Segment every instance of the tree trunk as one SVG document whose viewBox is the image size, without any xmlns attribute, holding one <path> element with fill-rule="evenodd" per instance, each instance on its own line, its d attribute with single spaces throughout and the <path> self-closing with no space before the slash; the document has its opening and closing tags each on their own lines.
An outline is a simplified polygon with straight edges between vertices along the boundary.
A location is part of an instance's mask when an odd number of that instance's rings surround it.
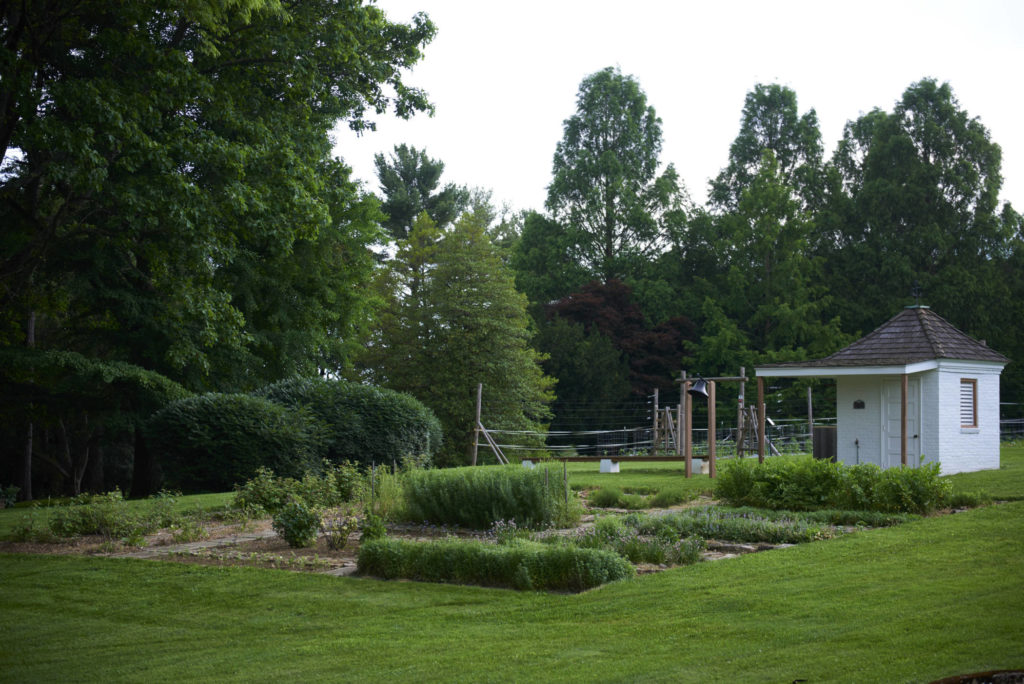
<svg viewBox="0 0 1024 684">
<path fill-rule="evenodd" d="M 26 439 L 22 462 L 22 474 L 20 495 L 22 500 L 29 501 L 33 499 L 32 488 L 32 458 L 34 442 L 34 424 L 31 420 L 28 424 Z M 30 348 L 35 347 L 35 329 L 36 315 L 33 310 L 29 315 L 27 326 L 26 344 Z"/>
</svg>

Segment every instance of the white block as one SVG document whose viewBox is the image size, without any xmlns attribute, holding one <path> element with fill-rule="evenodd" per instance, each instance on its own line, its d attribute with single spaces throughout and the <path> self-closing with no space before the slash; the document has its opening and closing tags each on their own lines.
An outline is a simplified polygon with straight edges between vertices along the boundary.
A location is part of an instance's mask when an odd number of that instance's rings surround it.
<svg viewBox="0 0 1024 684">
<path fill-rule="evenodd" d="M 600 473 L 619 473 L 619 463 L 610 459 L 602 459 L 600 462 Z"/>
<path fill-rule="evenodd" d="M 535 465 L 531 460 L 523 460 L 522 463 L 523 467 L 524 467 L 528 469 L 532 469 L 536 466 Z"/>
</svg>

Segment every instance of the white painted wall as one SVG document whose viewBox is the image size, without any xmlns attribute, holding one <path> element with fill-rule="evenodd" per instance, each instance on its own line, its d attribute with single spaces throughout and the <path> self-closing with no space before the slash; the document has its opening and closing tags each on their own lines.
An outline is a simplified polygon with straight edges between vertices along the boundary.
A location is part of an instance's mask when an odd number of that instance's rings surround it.
<svg viewBox="0 0 1024 684">
<path fill-rule="evenodd" d="M 999 468 L 999 381 L 1002 365 L 951 361 L 941 361 L 938 372 L 939 432 L 941 465 L 943 474 L 949 474 Z M 962 428 L 960 417 L 960 389 L 961 379 L 977 379 L 978 428 Z"/>
</svg>

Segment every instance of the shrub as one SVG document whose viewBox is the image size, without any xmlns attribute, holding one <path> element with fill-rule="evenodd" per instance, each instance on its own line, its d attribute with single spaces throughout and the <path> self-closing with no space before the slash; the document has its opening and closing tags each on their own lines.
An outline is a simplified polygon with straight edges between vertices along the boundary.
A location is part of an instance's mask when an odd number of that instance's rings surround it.
<svg viewBox="0 0 1024 684">
<path fill-rule="evenodd" d="M 333 464 L 324 460 L 322 476 L 309 472 L 300 480 L 276 476 L 272 470 L 264 467 L 258 468 L 254 476 L 241 485 L 236 485 L 236 493 L 231 505 L 238 510 L 257 507 L 271 513 L 279 511 L 291 500 L 298 499 L 314 507 L 325 508 L 336 507 L 362 497 L 365 487 L 365 477 L 351 463 Z"/>
<path fill-rule="evenodd" d="M 351 461 L 362 465 L 402 463 L 406 459 L 435 454 L 441 442 L 441 426 L 433 412 L 409 395 L 368 385 L 316 378 L 293 378 L 265 387 L 255 394 L 292 409 L 302 408 L 308 410 L 327 428 L 326 455 L 333 462 Z"/>
<path fill-rule="evenodd" d="M 70 537 L 97 534 L 112 539 L 130 536 L 145 525 L 138 517 L 132 514 L 120 491 L 116 489 L 106 494 L 96 495 L 81 495 L 72 499 L 70 503 L 57 507 L 53 512 L 50 519 L 50 529 L 56 537 Z"/>
<path fill-rule="evenodd" d="M 612 487 L 602 487 L 590 493 L 587 499 L 588 503 L 593 507 L 606 508 L 619 507 L 620 500 L 622 499 L 623 493 L 620 489 Z"/>
<path fill-rule="evenodd" d="M 579 512 L 571 506 L 567 510 L 563 502 L 564 492 L 561 477 L 551 477 L 545 482 L 545 473 L 541 468 L 527 469 L 515 465 L 505 466 L 471 467 L 426 471 L 416 471 L 405 474 L 406 519 L 417 522 L 428 521 L 435 524 L 455 525 L 475 529 L 486 530 L 497 520 L 514 521 L 517 526 L 535 529 L 566 521 L 558 520 L 561 515 L 571 516 Z"/>
<path fill-rule="evenodd" d="M 379 516 L 369 511 L 365 516 L 360 527 L 361 534 L 360 539 L 361 544 L 369 541 L 383 539 L 387 537 L 387 529 L 383 519 Z"/>
<path fill-rule="evenodd" d="M 275 532 L 287 542 L 289 546 L 296 548 L 312 546 L 316 541 L 318 532 L 321 526 L 321 515 L 319 510 L 300 500 L 293 500 L 288 503 L 273 517 L 272 526 Z"/>
<path fill-rule="evenodd" d="M 648 507 L 653 508 L 665 508 L 694 500 L 697 496 L 697 491 L 692 491 L 668 489 L 659 492 L 651 497 L 648 503 Z"/>
<path fill-rule="evenodd" d="M 387 579 L 405 578 L 414 580 L 504 587 L 520 589 L 581 591 L 609 582 L 634 576 L 635 570 L 626 560 L 610 552 L 567 545 L 545 545 L 523 540 L 504 545 L 449 539 L 426 543 L 388 539 L 372 541 L 361 546 L 358 561 L 358 572 Z"/>
<path fill-rule="evenodd" d="M 355 516 L 349 515 L 336 515 L 325 519 L 322 524 L 321 531 L 324 533 L 326 542 L 329 549 L 337 551 L 344 549 L 348 542 L 348 538 L 359 526 L 359 520 Z"/>
<path fill-rule="evenodd" d="M 897 513 L 927 513 L 940 507 L 948 499 L 951 489 L 949 482 L 940 478 L 938 464 L 929 464 L 914 468 L 894 468 L 883 471 L 873 464 L 849 466 L 811 459 L 771 459 L 761 464 L 740 460 L 724 465 L 716 483 L 716 495 L 730 505 L 801 511 L 830 508 L 843 509 L 858 509 Z"/>
<path fill-rule="evenodd" d="M 308 471 L 318 471 L 324 446 L 324 428 L 305 411 L 289 409 L 263 398 L 237 394 L 207 394 L 171 403 L 151 417 L 146 426 L 147 443 L 161 464 L 168 484 L 186 491 L 224 491 L 254 476 L 260 467 L 266 467 L 283 476 L 300 477 Z"/>
</svg>

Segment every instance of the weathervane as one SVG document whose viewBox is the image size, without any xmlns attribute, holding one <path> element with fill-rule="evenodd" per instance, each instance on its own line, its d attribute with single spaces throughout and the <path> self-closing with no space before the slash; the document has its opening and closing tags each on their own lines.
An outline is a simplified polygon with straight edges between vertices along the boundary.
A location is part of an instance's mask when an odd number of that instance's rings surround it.
<svg viewBox="0 0 1024 684">
<path fill-rule="evenodd" d="M 920 302 L 921 290 L 920 286 L 919 281 L 915 280 L 913 286 L 911 290 L 911 294 L 915 299 L 915 306 L 919 308 L 920 306 Z"/>
</svg>

